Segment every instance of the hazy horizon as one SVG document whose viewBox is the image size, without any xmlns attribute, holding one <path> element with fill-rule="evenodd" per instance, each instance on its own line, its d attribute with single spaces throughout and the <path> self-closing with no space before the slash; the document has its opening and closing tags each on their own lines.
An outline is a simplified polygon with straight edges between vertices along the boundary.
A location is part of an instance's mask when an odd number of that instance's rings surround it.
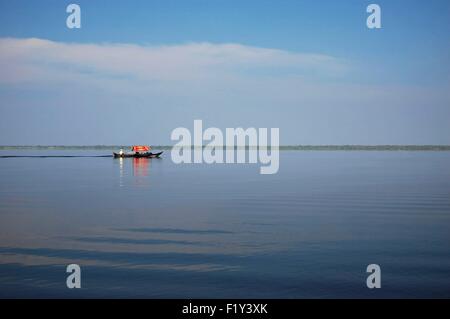
<svg viewBox="0 0 450 319">
<path fill-rule="evenodd" d="M 424 145 L 413 145 L 409 144 L 403 145 L 359 145 L 353 144 L 331 145 L 327 145 L 283 145 L 275 146 L 267 145 L 268 148 L 284 150 L 394 150 L 429 151 L 450 151 L 450 145 L 434 145 L 430 144 Z M 10 149 L 15 150 L 36 150 L 34 149 L 44 150 L 57 149 L 62 150 L 66 149 L 71 150 L 77 149 L 82 150 L 107 150 L 123 148 L 129 148 L 133 145 L 0 145 L 0 150 L 6 150 Z M 236 146 L 224 145 L 212 146 L 205 144 L 201 147 L 210 149 L 215 148 L 223 149 L 227 148 L 244 149 L 242 148 L 251 149 L 260 148 L 264 149 L 265 147 L 254 145 Z M 153 149 L 169 150 L 173 148 L 199 148 L 201 145 L 152 145 Z"/>
</svg>

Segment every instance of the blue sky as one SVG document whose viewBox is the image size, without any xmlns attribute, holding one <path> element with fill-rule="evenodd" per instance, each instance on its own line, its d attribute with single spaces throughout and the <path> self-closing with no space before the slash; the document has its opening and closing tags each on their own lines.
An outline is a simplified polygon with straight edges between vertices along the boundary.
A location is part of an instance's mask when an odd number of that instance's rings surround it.
<svg viewBox="0 0 450 319">
<path fill-rule="evenodd" d="M 450 100 L 449 96 L 450 70 L 450 1 L 361 1 L 268 1 L 200 0 L 194 1 L 90 1 L 72 1 L 82 8 L 82 29 L 70 30 L 65 25 L 67 1 L 0 1 L 0 67 L 4 69 L 0 78 L 0 144 L 171 144 L 169 133 L 178 126 L 192 127 L 194 119 L 203 119 L 206 126 L 227 127 L 279 127 L 282 144 L 450 144 Z M 370 30 L 365 26 L 367 5 L 374 2 L 382 7 L 382 30 Z M 136 126 L 133 131 L 119 129 L 131 125 Z"/>
</svg>

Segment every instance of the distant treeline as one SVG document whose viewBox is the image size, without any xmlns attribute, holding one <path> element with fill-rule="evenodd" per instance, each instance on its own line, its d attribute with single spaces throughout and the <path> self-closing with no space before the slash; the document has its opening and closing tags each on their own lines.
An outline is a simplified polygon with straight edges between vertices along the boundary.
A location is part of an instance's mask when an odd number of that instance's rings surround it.
<svg viewBox="0 0 450 319">
<path fill-rule="evenodd" d="M 330 150 L 343 151 L 341 150 L 350 151 L 381 151 L 379 150 L 386 151 L 450 151 L 450 145 L 299 145 L 297 146 L 281 146 L 280 149 L 285 150 Z"/>
<path fill-rule="evenodd" d="M 286 145 L 278 148 L 282 150 L 313 151 L 450 151 L 450 145 Z M 129 145 L 96 145 L 74 146 L 62 146 L 30 145 L 28 146 L 0 146 L 0 150 L 116 150 L 121 149 L 128 150 L 132 147 Z M 173 148 L 173 146 L 167 145 L 159 145 L 151 147 L 157 150 L 169 150 Z M 248 146 L 244 149 L 253 149 L 258 148 L 255 146 Z M 234 147 L 236 149 L 241 149 L 245 147 Z"/>
</svg>

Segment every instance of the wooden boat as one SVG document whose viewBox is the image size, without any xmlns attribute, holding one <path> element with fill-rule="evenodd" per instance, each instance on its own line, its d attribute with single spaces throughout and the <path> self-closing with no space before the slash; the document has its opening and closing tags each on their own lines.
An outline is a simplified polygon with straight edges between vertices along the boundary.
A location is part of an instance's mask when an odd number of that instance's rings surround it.
<svg viewBox="0 0 450 319">
<path fill-rule="evenodd" d="M 122 154 L 113 152 L 114 159 L 115 158 L 158 158 L 163 152 L 162 150 L 161 152 L 155 153 L 150 152 L 140 153 L 124 153 Z"/>
</svg>

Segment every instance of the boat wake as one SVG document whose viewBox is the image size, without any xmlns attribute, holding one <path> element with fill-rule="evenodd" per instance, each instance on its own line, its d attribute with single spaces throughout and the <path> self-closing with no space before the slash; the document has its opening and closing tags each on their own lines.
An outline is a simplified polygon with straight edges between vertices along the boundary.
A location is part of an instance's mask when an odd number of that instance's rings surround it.
<svg viewBox="0 0 450 319">
<path fill-rule="evenodd" d="M 0 158 L 86 158 L 113 157 L 113 155 L 2 155 Z"/>
</svg>

